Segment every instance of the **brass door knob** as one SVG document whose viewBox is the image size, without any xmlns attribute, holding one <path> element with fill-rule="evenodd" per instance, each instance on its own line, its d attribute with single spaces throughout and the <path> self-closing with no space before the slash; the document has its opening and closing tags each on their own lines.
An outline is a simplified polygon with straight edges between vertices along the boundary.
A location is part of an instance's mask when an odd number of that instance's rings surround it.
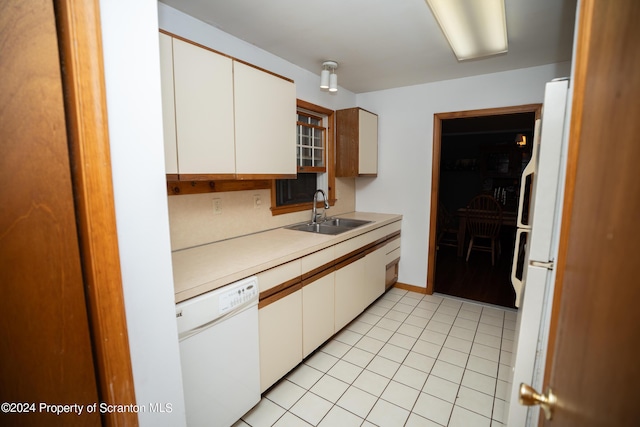
<svg viewBox="0 0 640 427">
<path fill-rule="evenodd" d="M 551 420 L 553 415 L 553 411 L 557 402 L 557 397 L 553 394 L 551 389 L 548 387 L 546 394 L 540 394 L 530 386 L 524 383 L 521 383 L 519 391 L 519 403 L 526 406 L 539 405 L 544 410 L 546 420 Z"/>
</svg>

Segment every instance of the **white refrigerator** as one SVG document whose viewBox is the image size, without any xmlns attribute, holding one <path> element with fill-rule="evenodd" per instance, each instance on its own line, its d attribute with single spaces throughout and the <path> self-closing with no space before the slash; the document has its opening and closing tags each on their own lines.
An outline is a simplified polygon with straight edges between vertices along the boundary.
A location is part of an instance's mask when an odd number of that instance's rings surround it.
<svg viewBox="0 0 640 427">
<path fill-rule="evenodd" d="M 566 167 L 569 114 L 569 79 L 558 79 L 546 84 L 541 119 L 536 121 L 532 157 L 523 172 L 519 201 L 516 240 L 512 270 L 512 283 L 516 294 L 517 318 L 511 369 L 506 369 L 508 395 L 505 410 L 506 426 L 537 426 L 539 407 L 525 407 L 518 403 L 519 385 L 525 382 L 541 392 L 546 358 L 550 316 L 555 278 L 554 263 L 557 259 Z"/>
</svg>

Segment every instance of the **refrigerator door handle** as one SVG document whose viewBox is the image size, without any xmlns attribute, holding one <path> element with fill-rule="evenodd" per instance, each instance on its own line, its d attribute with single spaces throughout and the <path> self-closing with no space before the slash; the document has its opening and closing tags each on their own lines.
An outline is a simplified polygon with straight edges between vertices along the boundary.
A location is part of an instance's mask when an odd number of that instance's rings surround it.
<svg viewBox="0 0 640 427">
<path fill-rule="evenodd" d="M 530 265 L 534 267 L 538 267 L 543 268 L 550 270 L 554 270 L 554 262 L 552 261 L 542 262 L 544 261 L 530 261 Z"/>
<path fill-rule="evenodd" d="M 520 183 L 520 187 L 518 207 L 518 211 L 516 219 L 518 228 L 531 228 L 531 224 L 524 224 L 522 221 L 524 206 L 525 192 L 527 188 L 527 177 L 534 174 L 537 168 L 537 164 L 538 150 L 540 138 L 541 120 L 537 119 L 535 123 L 533 147 L 531 159 L 523 171 Z M 530 202 L 531 204 L 531 197 Z"/>
<path fill-rule="evenodd" d="M 520 253 L 520 245 L 522 234 L 530 232 L 530 229 L 522 228 L 518 228 L 516 235 L 514 253 L 512 262 L 511 275 L 511 281 L 516 295 L 515 306 L 518 307 L 520 306 L 520 301 L 523 285 L 523 281 L 517 278 L 516 273 L 518 265 L 518 261 Z M 523 272 L 524 275 L 524 269 Z"/>
</svg>

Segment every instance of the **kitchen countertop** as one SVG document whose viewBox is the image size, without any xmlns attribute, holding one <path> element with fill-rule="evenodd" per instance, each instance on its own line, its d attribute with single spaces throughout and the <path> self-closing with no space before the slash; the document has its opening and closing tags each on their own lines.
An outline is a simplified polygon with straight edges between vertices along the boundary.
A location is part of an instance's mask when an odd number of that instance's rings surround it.
<svg viewBox="0 0 640 427">
<path fill-rule="evenodd" d="M 368 224 L 334 236 L 279 228 L 173 252 L 172 257 L 175 297 L 177 303 L 301 257 L 357 236 L 401 219 L 402 215 L 358 212 L 338 216 L 342 218 L 351 218 L 373 221 Z"/>
</svg>

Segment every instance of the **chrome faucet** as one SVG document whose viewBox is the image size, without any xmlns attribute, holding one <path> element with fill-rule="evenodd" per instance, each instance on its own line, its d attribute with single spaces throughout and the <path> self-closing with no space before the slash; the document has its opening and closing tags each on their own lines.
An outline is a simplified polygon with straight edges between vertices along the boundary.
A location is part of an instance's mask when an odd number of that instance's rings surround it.
<svg viewBox="0 0 640 427">
<path fill-rule="evenodd" d="M 322 189 L 318 189 L 314 194 L 313 202 L 312 211 L 311 223 L 315 224 L 317 221 L 318 217 L 316 205 L 317 205 L 317 198 L 319 193 L 322 194 L 324 201 L 324 210 L 326 211 L 330 207 L 325 193 Z M 323 211 L 322 215 L 326 216 L 326 212 Z"/>
</svg>

